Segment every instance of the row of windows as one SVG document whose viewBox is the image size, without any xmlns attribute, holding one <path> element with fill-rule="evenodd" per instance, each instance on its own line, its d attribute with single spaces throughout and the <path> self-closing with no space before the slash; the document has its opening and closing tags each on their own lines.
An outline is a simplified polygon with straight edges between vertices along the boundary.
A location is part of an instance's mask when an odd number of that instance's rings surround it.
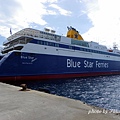
<svg viewBox="0 0 120 120">
<path fill-rule="evenodd" d="M 61 37 L 61 36 L 54 34 L 49 33 L 41 31 L 40 32 L 40 37 L 42 38 L 49 39 L 53 40 L 60 41 Z"/>
<path fill-rule="evenodd" d="M 62 44 L 50 42 L 39 40 L 34 40 L 30 41 L 30 43 L 34 43 L 37 44 L 50 46 L 64 48 L 69 49 L 82 51 L 95 53 L 102 54 L 115 56 L 119 56 L 120 58 L 120 55 L 106 52 L 96 50 L 92 50 L 87 48 L 84 48 L 73 46 Z"/>
<path fill-rule="evenodd" d="M 40 31 L 41 34 L 45 35 L 46 33 L 46 35 L 57 36 L 57 35 L 46 32 Z"/>
<path fill-rule="evenodd" d="M 71 39 L 71 44 L 79 45 L 80 46 L 89 47 L 89 46 L 88 42 L 83 41 L 81 40 L 77 40 Z"/>
</svg>

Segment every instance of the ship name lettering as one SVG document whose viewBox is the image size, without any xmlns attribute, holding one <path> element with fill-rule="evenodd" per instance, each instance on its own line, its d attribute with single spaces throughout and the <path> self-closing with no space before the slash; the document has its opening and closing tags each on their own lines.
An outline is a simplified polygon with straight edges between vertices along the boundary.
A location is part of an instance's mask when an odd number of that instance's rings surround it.
<svg viewBox="0 0 120 120">
<path fill-rule="evenodd" d="M 84 67 L 87 68 L 93 68 L 93 64 L 95 64 L 93 62 L 89 62 L 86 60 L 84 60 Z"/>
<path fill-rule="evenodd" d="M 22 54 L 21 59 L 26 59 L 33 60 L 34 58 L 35 57 L 27 56 L 23 56 Z"/>
<path fill-rule="evenodd" d="M 72 59 L 67 59 L 67 67 L 70 68 L 80 68 L 81 66 L 80 67 L 81 63 L 80 61 L 75 61 Z"/>
<path fill-rule="evenodd" d="M 21 59 L 27 59 L 27 56 L 21 56 Z"/>
<path fill-rule="evenodd" d="M 96 61 L 96 68 L 108 68 L 109 66 L 109 64 L 107 63 L 101 62 L 103 63 Z"/>
</svg>

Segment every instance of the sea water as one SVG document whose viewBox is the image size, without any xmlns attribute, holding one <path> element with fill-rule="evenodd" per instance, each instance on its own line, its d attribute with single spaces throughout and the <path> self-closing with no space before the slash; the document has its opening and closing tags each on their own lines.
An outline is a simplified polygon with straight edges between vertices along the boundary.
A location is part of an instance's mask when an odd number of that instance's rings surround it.
<svg viewBox="0 0 120 120">
<path fill-rule="evenodd" d="M 111 110 L 116 110 L 120 111 L 120 75 L 115 75 L 113 76 L 108 76 L 90 77 L 85 78 L 67 79 L 52 80 L 44 81 L 32 81 L 26 82 L 26 83 L 29 89 L 30 88 L 35 90 L 39 90 L 39 88 L 49 89 L 51 94 L 55 94 L 61 96 L 67 97 L 73 99 L 79 100 L 91 105 L 97 106 L 103 108 Z"/>
</svg>

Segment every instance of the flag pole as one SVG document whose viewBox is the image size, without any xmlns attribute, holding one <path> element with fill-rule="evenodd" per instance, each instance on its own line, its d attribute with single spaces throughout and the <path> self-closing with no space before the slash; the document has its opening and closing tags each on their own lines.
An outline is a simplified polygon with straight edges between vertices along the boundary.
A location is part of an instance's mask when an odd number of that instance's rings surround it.
<svg viewBox="0 0 120 120">
<path fill-rule="evenodd" d="M 10 27 L 10 35 L 12 35 L 12 31 Z"/>
</svg>

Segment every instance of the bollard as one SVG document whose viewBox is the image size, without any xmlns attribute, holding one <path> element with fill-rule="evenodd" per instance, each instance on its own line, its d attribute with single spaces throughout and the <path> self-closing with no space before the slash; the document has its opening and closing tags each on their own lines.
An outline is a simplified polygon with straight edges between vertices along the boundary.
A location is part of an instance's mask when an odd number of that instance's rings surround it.
<svg viewBox="0 0 120 120">
<path fill-rule="evenodd" d="M 27 86 L 26 84 L 22 84 L 19 86 L 23 88 L 19 91 L 28 91 Z"/>
</svg>

